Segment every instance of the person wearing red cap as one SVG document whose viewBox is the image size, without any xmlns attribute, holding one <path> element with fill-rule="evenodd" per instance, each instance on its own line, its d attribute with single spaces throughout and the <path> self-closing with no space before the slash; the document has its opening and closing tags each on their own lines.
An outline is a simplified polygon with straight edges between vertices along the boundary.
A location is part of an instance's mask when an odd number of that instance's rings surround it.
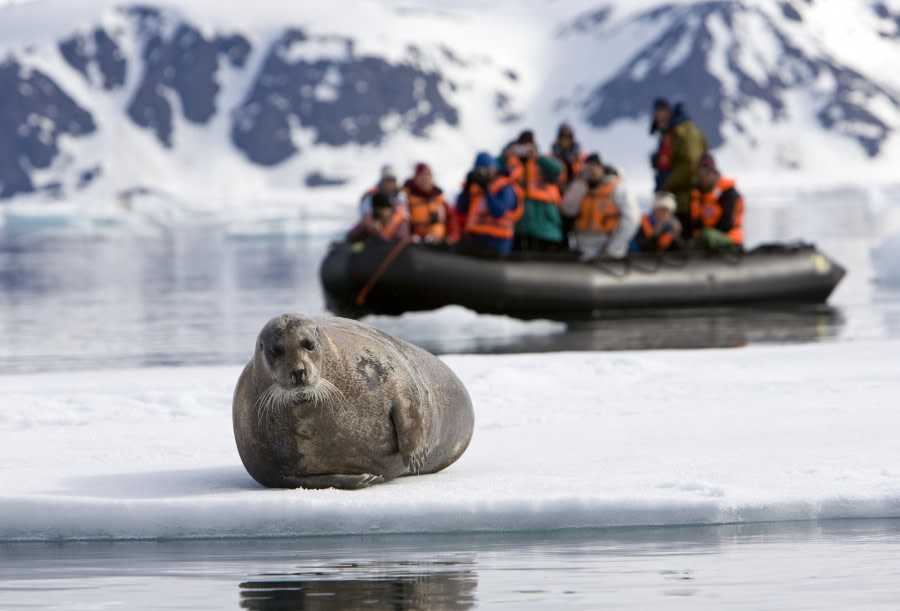
<svg viewBox="0 0 900 611">
<path fill-rule="evenodd" d="M 419 162 L 414 169 L 414 175 L 404 183 L 403 190 L 406 196 L 409 213 L 409 220 L 413 240 L 428 243 L 454 243 L 458 238 L 458 231 L 452 230 L 450 221 L 452 214 L 441 189 L 434 184 L 433 175 L 429 166 L 423 162 Z"/>
<path fill-rule="evenodd" d="M 692 235 L 689 247 L 712 252 L 741 250 L 743 243 L 743 232 L 742 225 L 744 210 L 744 200 L 736 189 L 734 179 L 722 177 L 714 158 L 706 153 L 698 162 L 696 187 L 691 191 L 691 221 Z"/>
</svg>

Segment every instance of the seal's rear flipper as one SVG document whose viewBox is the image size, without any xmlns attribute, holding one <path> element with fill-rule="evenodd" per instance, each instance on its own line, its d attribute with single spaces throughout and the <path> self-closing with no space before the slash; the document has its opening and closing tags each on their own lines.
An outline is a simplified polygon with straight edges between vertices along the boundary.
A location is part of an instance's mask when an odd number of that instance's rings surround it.
<svg viewBox="0 0 900 611">
<path fill-rule="evenodd" d="M 290 476 L 282 478 L 281 487 L 292 488 L 323 489 L 327 488 L 348 489 L 358 489 L 367 487 L 384 481 L 383 476 L 368 474 L 332 474 L 327 475 Z"/>
</svg>

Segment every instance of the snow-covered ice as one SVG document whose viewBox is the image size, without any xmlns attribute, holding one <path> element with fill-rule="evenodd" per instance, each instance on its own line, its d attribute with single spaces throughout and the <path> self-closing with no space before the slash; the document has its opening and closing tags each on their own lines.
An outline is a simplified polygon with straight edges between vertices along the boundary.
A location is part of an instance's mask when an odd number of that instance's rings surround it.
<svg viewBox="0 0 900 611">
<path fill-rule="evenodd" d="M 233 366 L 96 371 L 0 376 L 0 540 L 50 540 L 87 538 L 271 537 L 326 534 L 502 531 L 633 525 L 689 524 L 858 517 L 900 517 L 900 416 L 895 403 L 900 393 L 900 341 L 886 340 L 717 350 L 534 354 L 502 356 L 454 355 L 443 357 L 467 385 L 476 409 L 476 429 L 470 448 L 458 462 L 439 474 L 400 479 L 359 491 L 262 489 L 243 469 L 232 438 L 231 391 L 241 368 Z"/>
</svg>

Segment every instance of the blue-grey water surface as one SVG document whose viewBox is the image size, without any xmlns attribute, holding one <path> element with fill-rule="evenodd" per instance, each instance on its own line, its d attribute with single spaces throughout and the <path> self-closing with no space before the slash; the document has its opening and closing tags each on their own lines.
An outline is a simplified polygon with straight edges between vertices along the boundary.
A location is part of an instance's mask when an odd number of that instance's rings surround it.
<svg viewBox="0 0 900 611">
<path fill-rule="evenodd" d="M 492 607 L 514 609 L 816 609 L 821 610 L 896 609 L 900 587 L 900 520 L 849 520 L 839 521 L 599 530 L 539 533 L 377 537 L 317 537 L 301 539 L 129 542 L 16 543 L 0 545 L 0 609 L 190 608 L 195 609 L 462 609 Z"/>
<path fill-rule="evenodd" d="M 371 608 L 414 609 L 490 607 L 616 609 L 895 609 L 900 598 L 900 520 L 835 521 L 506 534 L 244 540 L 0 543 L 0 609 L 190 608 L 195 609 Z M 42 230 L 0 231 L 0 375 L 123 367 L 235 364 L 248 360 L 257 331 L 268 318 L 285 311 L 326 314 L 317 275 L 329 239 L 289 233 L 241 234 L 214 223 L 165 228 L 162 232 Z M 836 193 L 824 198 L 792 200 L 748 214 L 747 235 L 786 240 L 802 235 L 848 268 L 848 274 L 827 306 L 814 308 L 763 308 L 636 313 L 569 327 L 516 323 L 471 315 L 479 324 L 459 326 L 445 316 L 423 315 L 375 321 L 385 329 L 437 352 L 493 352 L 732 347 L 790 342 L 836 342 L 900 337 L 900 290 L 875 279 L 869 254 L 886 232 L 884 211 Z"/>
<path fill-rule="evenodd" d="M 318 278 L 318 269 L 330 239 L 287 234 L 237 238 L 218 225 L 191 225 L 169 229 L 161 235 L 135 235 L 123 230 L 99 234 L 33 232 L 0 238 L 0 373 L 173 365 L 234 364 L 248 361 L 256 334 L 268 318 L 284 312 L 327 314 Z M 585 323 L 518 322 L 472 315 L 461 323 L 450 314 L 418 314 L 394 319 L 379 317 L 373 324 L 437 353 L 462 352 L 498 353 L 575 350 L 684 349 L 742 346 L 759 343 L 810 342 L 900 336 L 900 291 L 873 283 L 869 251 L 874 239 L 864 234 L 819 240 L 823 250 L 850 270 L 827 305 L 632 311 Z"/>
</svg>

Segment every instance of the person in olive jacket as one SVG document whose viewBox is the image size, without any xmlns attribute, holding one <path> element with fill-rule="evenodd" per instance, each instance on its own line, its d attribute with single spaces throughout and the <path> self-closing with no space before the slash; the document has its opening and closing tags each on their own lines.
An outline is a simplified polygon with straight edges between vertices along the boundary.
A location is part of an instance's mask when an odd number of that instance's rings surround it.
<svg viewBox="0 0 900 611">
<path fill-rule="evenodd" d="M 708 151 L 708 144 L 705 135 L 690 119 L 681 102 L 672 106 L 662 97 L 654 101 L 651 133 L 659 133 L 659 144 L 656 152 L 652 157 L 652 163 L 656 173 L 655 191 L 671 192 L 676 198 L 676 217 L 680 220 L 687 239 L 691 226 L 691 191 L 694 186 L 699 159 Z"/>
</svg>

